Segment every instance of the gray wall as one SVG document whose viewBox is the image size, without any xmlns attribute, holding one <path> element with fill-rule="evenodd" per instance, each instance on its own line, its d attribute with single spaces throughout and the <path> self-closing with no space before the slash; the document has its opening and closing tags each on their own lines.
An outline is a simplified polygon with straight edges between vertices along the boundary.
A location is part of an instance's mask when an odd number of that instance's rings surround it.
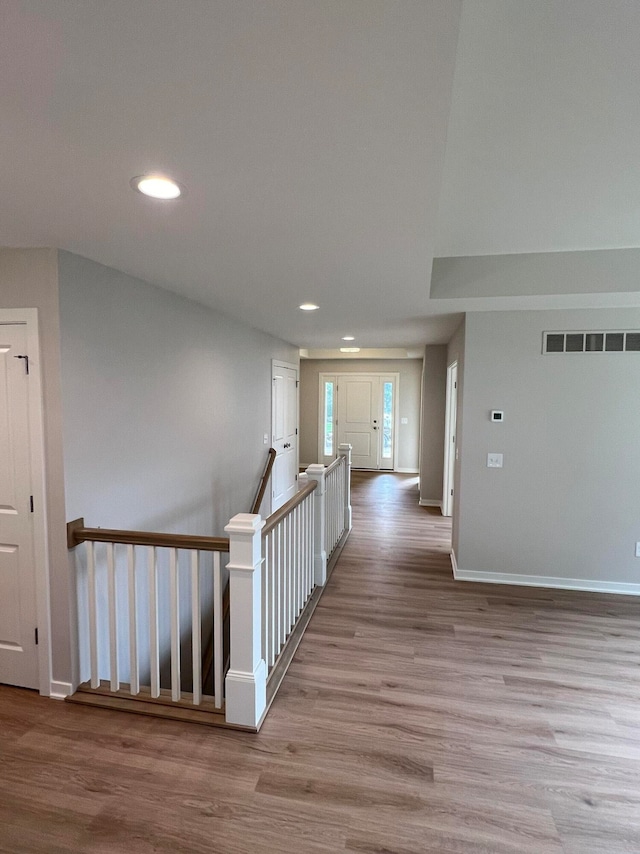
<svg viewBox="0 0 640 854">
<path fill-rule="evenodd" d="M 474 313 L 466 318 L 463 401 L 464 443 L 461 452 L 457 554 L 458 567 L 465 570 L 628 583 L 640 582 L 640 561 L 634 557 L 635 542 L 640 539 L 640 396 L 640 353 L 598 353 L 541 355 L 543 330 L 640 329 L 640 309 L 539 312 Z M 490 450 L 504 453 L 504 469 L 487 469 L 485 457 Z M 505 410 L 504 424 L 491 424 L 488 412 L 494 408 Z"/>
<path fill-rule="evenodd" d="M 44 415 L 45 447 L 45 468 L 47 503 L 47 526 L 49 557 L 51 621 L 52 639 L 51 647 L 53 680 L 69 683 L 71 675 L 69 603 L 72 595 L 68 555 L 66 544 L 62 442 L 62 414 L 61 407 L 58 290 L 56 251 L 49 249 L 0 249 L 0 308 L 37 308 L 39 322 Z"/>
<path fill-rule="evenodd" d="M 430 294 L 432 299 L 546 295 L 559 294 L 634 293 L 638 291 L 638 281 L 640 277 L 640 249 L 601 250 L 456 257 L 434 259 Z"/>
<path fill-rule="evenodd" d="M 420 499 L 426 501 L 441 501 L 443 484 L 444 443 L 446 388 L 447 347 L 443 345 L 425 346 L 422 379 L 422 412 L 420 458 Z"/>
<path fill-rule="evenodd" d="M 310 360 L 303 359 L 300 363 L 300 463 L 306 465 L 318 461 L 318 429 L 319 373 L 399 373 L 398 408 L 398 421 L 404 416 L 408 419 L 408 425 L 399 424 L 397 468 L 418 472 L 419 466 L 419 444 L 422 359 L 388 360 L 377 359 L 367 360 Z"/>
<path fill-rule="evenodd" d="M 271 358 L 298 361 L 295 348 L 240 324 L 195 303 L 114 270 L 62 251 L 59 260 L 66 497 L 68 517 L 84 516 L 88 525 L 219 535 L 232 514 L 248 512 L 267 456 L 262 434 L 271 434 Z"/>
</svg>

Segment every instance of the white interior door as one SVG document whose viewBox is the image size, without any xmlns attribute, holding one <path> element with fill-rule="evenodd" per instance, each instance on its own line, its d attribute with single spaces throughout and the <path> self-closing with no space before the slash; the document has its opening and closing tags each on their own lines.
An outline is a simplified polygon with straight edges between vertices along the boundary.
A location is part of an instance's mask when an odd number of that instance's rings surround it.
<svg viewBox="0 0 640 854">
<path fill-rule="evenodd" d="M 23 687 L 39 688 L 38 660 L 35 635 L 37 622 L 36 591 L 31 502 L 31 485 L 29 431 L 28 363 L 26 359 L 27 332 L 25 324 L 0 325 L 0 682 Z"/>
<path fill-rule="evenodd" d="M 277 451 L 272 472 L 272 512 L 280 507 L 294 495 L 297 489 L 298 459 L 298 372 L 296 368 L 274 362 L 272 373 L 272 447 Z"/>
<path fill-rule="evenodd" d="M 455 462 L 456 458 L 457 424 L 457 364 L 455 361 L 447 370 L 445 427 L 445 448 L 442 515 L 451 517 L 453 510 Z"/>
</svg>

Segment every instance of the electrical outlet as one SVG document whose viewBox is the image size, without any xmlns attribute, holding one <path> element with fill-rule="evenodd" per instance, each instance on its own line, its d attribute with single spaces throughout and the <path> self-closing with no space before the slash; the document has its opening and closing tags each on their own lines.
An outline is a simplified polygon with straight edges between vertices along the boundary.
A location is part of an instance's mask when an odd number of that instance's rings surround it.
<svg viewBox="0 0 640 854">
<path fill-rule="evenodd" d="M 640 557 L 640 542 L 636 542 L 635 549 L 635 557 Z"/>
<path fill-rule="evenodd" d="M 497 453 L 489 453 L 487 456 L 487 467 L 494 468 L 503 468 L 503 454 Z"/>
</svg>

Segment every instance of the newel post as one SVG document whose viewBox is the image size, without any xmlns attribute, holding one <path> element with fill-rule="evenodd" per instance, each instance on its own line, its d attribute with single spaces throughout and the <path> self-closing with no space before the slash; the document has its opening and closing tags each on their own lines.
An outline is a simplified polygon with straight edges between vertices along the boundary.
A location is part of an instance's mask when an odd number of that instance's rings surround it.
<svg viewBox="0 0 640 854">
<path fill-rule="evenodd" d="M 350 531 L 352 526 L 351 489 L 350 491 L 351 468 L 351 462 L 352 444 L 340 444 L 338 448 L 338 455 L 345 458 L 344 475 L 345 479 L 344 492 L 345 501 L 344 516 L 344 521 L 345 531 Z"/>
<path fill-rule="evenodd" d="M 327 559 L 325 537 L 325 467 L 321 464 L 311 464 L 306 470 L 308 479 L 317 481 L 317 488 L 313 491 L 314 501 L 314 583 L 319 586 L 325 586 L 327 575 Z"/>
<path fill-rule="evenodd" d="M 230 543 L 230 560 L 228 564 L 230 593 L 230 666 L 226 678 L 226 722 L 254 728 L 258 727 L 266 708 L 266 685 L 267 669 L 262 653 L 262 530 L 264 523 L 260 515 L 240 513 L 233 517 L 224 530 L 228 534 Z"/>
</svg>

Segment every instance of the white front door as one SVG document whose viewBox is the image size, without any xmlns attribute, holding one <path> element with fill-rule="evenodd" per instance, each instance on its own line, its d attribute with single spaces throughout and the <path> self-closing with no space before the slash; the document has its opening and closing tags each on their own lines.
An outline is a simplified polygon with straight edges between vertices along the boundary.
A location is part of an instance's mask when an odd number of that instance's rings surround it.
<svg viewBox="0 0 640 854">
<path fill-rule="evenodd" d="M 30 432 L 29 412 L 27 344 L 27 329 L 25 324 L 0 325 L 0 682 L 22 687 L 39 688 L 38 659 L 36 645 L 36 592 L 32 516 L 32 497 L 29 438 Z"/>
<path fill-rule="evenodd" d="M 277 451 L 272 472 L 272 501 L 271 512 L 276 510 L 294 496 L 297 490 L 298 458 L 298 370 L 294 367 L 274 362 L 272 372 L 272 447 Z"/>
<path fill-rule="evenodd" d="M 338 387 L 337 424 L 338 444 L 347 443 L 352 445 L 352 465 L 357 468 L 378 469 L 380 460 L 379 437 L 381 425 L 380 400 L 380 386 L 379 377 L 364 375 L 358 376 L 343 376 L 338 378 Z"/>
<path fill-rule="evenodd" d="M 346 443 L 351 445 L 351 460 L 354 468 L 373 469 L 393 469 L 394 461 L 393 447 L 395 443 L 395 377 L 379 374 L 338 374 L 336 378 L 337 388 L 337 404 L 336 408 L 338 445 Z"/>
</svg>

